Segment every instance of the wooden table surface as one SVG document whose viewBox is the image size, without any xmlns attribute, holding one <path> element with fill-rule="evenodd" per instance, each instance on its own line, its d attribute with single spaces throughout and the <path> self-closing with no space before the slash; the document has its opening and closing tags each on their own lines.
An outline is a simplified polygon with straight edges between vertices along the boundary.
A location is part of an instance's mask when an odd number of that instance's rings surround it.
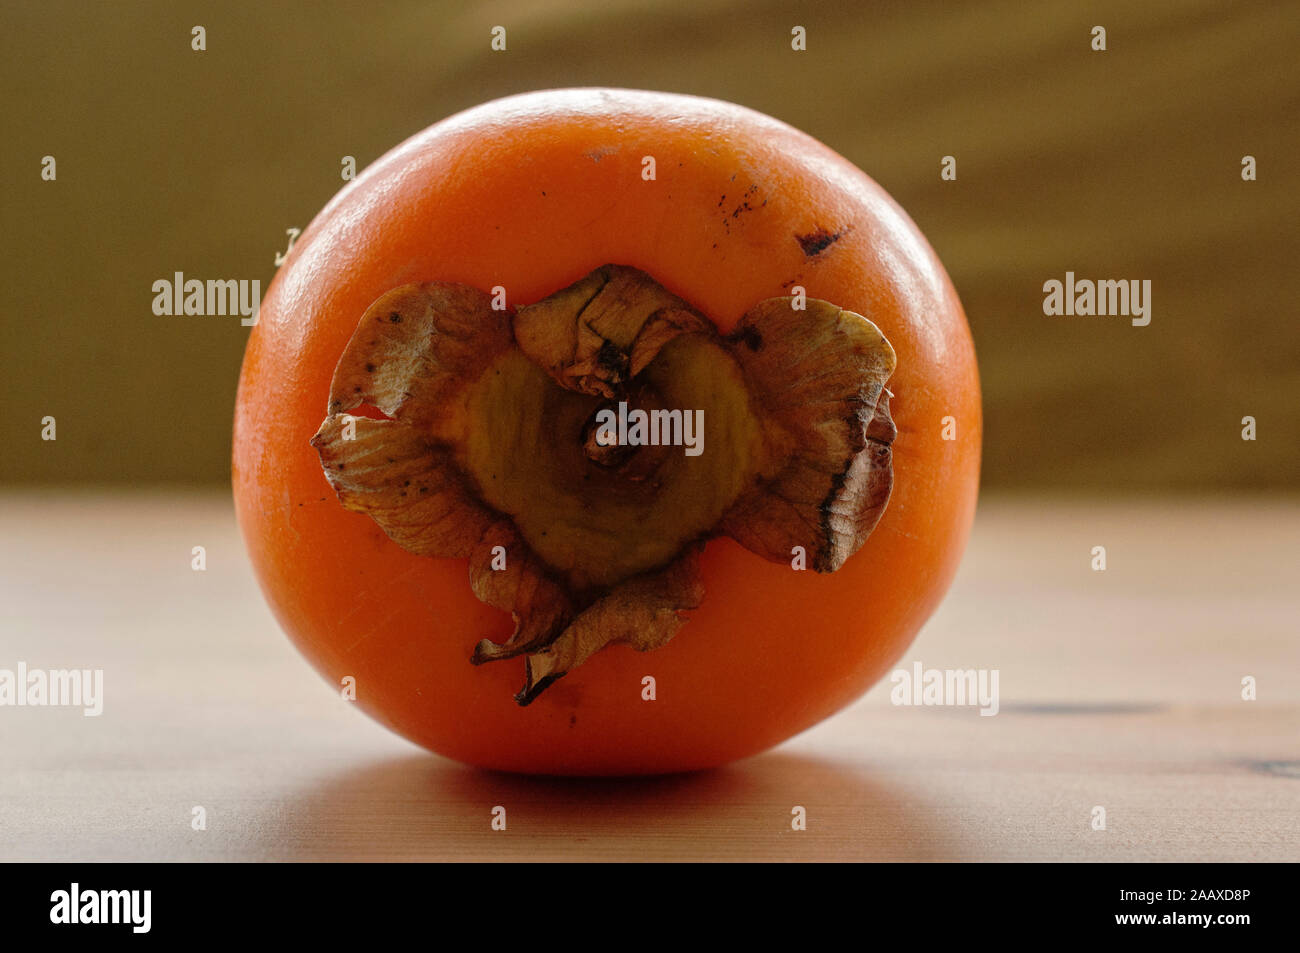
<svg viewBox="0 0 1300 953">
<path fill-rule="evenodd" d="M 52 493 L 0 496 L 0 668 L 104 668 L 106 707 L 98 719 L 68 709 L 0 707 L 0 860 L 668 860 L 1300 860 L 1300 506 L 1292 501 L 1074 501 L 985 498 L 960 575 L 944 604 L 898 665 L 1000 670 L 1001 712 L 984 718 L 971 708 L 894 707 L 886 680 L 853 707 L 773 751 L 712 772 L 647 780 L 532 779 L 478 771 L 425 753 L 353 711 L 298 657 L 259 597 L 225 496 L 210 494 L 99 495 Z M 507 806 L 508 830 L 490 830 L 493 806 Z M 1107 571 L 1089 569 L 1094 545 L 1107 546 Z M 791 831 L 791 806 L 807 808 L 808 829 Z M 207 572 L 190 570 L 194 545 L 207 548 Z M 1244 676 L 1257 679 L 1258 701 L 1240 699 Z M 1093 807 L 1106 808 L 1106 830 L 1091 829 Z M 206 809 L 207 830 L 190 827 L 195 805 Z"/>
</svg>

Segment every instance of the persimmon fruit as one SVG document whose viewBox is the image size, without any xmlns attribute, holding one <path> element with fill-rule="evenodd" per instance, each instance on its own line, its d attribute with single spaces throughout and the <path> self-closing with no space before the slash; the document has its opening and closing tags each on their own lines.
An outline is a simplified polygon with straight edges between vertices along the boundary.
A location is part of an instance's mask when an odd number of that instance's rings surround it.
<svg viewBox="0 0 1300 953">
<path fill-rule="evenodd" d="M 490 102 L 440 122 L 393 149 L 345 187 L 304 231 L 268 290 L 247 348 L 236 402 L 233 477 L 237 514 L 257 577 L 278 620 L 305 657 L 334 685 L 352 676 L 356 704 L 396 732 L 443 755 L 488 768 L 545 774 L 644 774 L 705 768 L 768 749 L 854 701 L 896 661 L 944 595 L 965 545 L 976 501 L 982 431 L 974 349 L 961 304 L 937 257 L 908 217 L 873 180 L 818 141 L 776 120 L 731 103 L 651 91 L 547 90 Z"/>
</svg>

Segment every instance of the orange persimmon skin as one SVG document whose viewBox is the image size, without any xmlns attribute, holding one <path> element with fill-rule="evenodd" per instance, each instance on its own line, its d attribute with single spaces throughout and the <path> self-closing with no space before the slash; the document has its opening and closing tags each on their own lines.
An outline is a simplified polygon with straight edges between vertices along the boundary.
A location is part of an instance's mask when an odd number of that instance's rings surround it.
<svg viewBox="0 0 1300 953">
<path fill-rule="evenodd" d="M 233 472 L 238 517 L 256 573 L 279 622 L 309 661 L 333 684 L 354 675 L 359 706 L 396 732 L 445 756 L 494 769 L 553 774 L 640 774 L 703 768 L 759 752 L 816 723 L 857 698 L 895 663 L 935 608 L 957 568 L 976 505 L 981 434 L 979 387 L 973 345 L 961 305 L 939 261 L 913 223 L 874 181 L 829 149 L 794 128 L 736 105 L 672 94 L 581 88 L 533 93 L 488 103 L 433 126 L 389 152 L 340 192 L 305 230 L 269 288 L 247 347 L 236 407 Z M 726 538 L 709 542 L 702 561 L 705 600 L 667 647 L 645 654 L 617 644 L 599 653 L 522 709 L 512 698 L 523 682 L 522 658 L 473 667 L 468 660 L 479 638 L 504 641 L 513 627 L 509 615 L 480 603 L 471 592 L 466 562 L 415 556 L 388 539 L 373 520 L 342 508 L 308 442 L 324 417 L 332 372 L 362 313 L 381 293 L 408 282 L 439 281 L 506 289 L 511 308 L 537 301 L 607 262 L 638 267 L 728 330 L 756 302 L 803 285 L 808 295 L 866 315 L 884 332 L 898 354 L 890 407 L 897 426 L 892 500 L 864 547 L 836 573 L 823 575 L 765 561 Z M 655 678 L 655 701 L 642 700 L 644 677 Z M 955 418 L 956 439 L 943 440 L 944 417 Z M 654 180 L 642 177 L 647 155 L 654 158 Z"/>
</svg>

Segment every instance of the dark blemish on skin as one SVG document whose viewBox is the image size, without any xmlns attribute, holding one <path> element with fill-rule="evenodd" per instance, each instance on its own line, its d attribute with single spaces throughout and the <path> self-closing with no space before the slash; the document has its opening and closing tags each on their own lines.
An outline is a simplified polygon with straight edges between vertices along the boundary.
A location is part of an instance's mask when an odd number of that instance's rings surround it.
<svg viewBox="0 0 1300 953">
<path fill-rule="evenodd" d="M 842 236 L 843 232 L 830 233 L 824 229 L 819 228 L 816 232 L 804 235 L 794 235 L 806 257 L 813 257 L 819 254 L 835 242 Z"/>
<path fill-rule="evenodd" d="M 717 207 L 721 207 L 725 201 L 727 195 L 723 194 L 720 198 L 718 204 L 717 202 Z"/>
<path fill-rule="evenodd" d="M 738 219 L 743 212 L 748 211 L 753 211 L 754 207 L 749 203 L 749 197 L 754 195 L 759 189 L 758 184 L 751 184 L 744 191 L 738 204 L 730 213 L 730 219 Z M 727 195 L 723 195 L 718 204 L 720 208 Z M 766 199 L 763 204 L 766 205 Z"/>
<path fill-rule="evenodd" d="M 569 723 L 570 727 L 576 726 L 576 714 L 570 715 Z"/>
<path fill-rule="evenodd" d="M 346 463 L 339 463 L 336 468 L 338 471 L 342 471 L 346 469 Z"/>
<path fill-rule="evenodd" d="M 365 365 L 367 373 L 373 374 L 376 370 L 376 366 L 372 363 L 368 363 Z"/>
<path fill-rule="evenodd" d="M 354 386 L 354 393 L 360 393 L 362 389 L 360 386 Z"/>
<path fill-rule="evenodd" d="M 389 319 L 391 323 L 402 323 L 402 315 L 398 312 L 395 311 L 389 314 Z"/>
</svg>

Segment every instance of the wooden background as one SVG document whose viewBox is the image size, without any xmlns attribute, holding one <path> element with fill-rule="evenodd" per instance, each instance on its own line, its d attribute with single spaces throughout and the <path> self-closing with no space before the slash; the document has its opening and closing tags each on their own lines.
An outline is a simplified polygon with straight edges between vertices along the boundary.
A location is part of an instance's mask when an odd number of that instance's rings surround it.
<svg viewBox="0 0 1300 953">
<path fill-rule="evenodd" d="M 577 85 L 629 86 L 714 96 L 765 111 L 821 139 L 879 180 L 915 218 L 945 263 L 970 314 L 986 397 L 986 486 L 1119 490 L 1293 489 L 1300 472 L 1300 267 L 1300 196 L 1294 169 L 1300 150 L 1300 5 L 1285 2 L 1033 3 L 1001 0 L 973 3 L 752 0 L 432 2 L 287 4 L 53 1 L 0 7 L 5 228 L 0 233 L 6 373 L 0 376 L 6 483 L 226 483 L 233 394 L 246 331 L 236 319 L 154 317 L 151 284 L 180 270 L 190 277 L 270 280 L 289 227 L 303 228 L 339 187 L 342 155 L 364 166 L 412 133 L 463 108 L 518 91 Z M 1045 318 L 1042 283 L 1069 270 L 1081 277 L 1152 280 L 1152 325 L 1134 329 L 1122 318 Z M 1259 419 L 1259 441 L 1243 447 L 1238 434 L 1243 415 Z M 60 421 L 57 445 L 40 441 L 39 420 L 50 413 Z M 489 51 L 489 29 L 507 26 L 508 51 Z M 792 25 L 808 28 L 808 52 L 790 51 Z M 1259 181 L 1241 181 L 1241 156 L 1257 156 Z M 57 157 L 58 181 L 40 181 L 40 158 Z M 956 156 L 958 180 L 940 182 L 940 158 Z M 193 24 L 206 26 L 207 52 L 189 49 Z M 1092 52 L 1090 29 L 1106 26 L 1108 51 Z"/>
<path fill-rule="evenodd" d="M 249 572 L 228 500 L 217 496 L 28 495 L 0 497 L 0 601 L 4 614 L 3 666 L 104 668 L 105 708 L 97 719 L 66 709 L 0 708 L 0 860 L 743 860 L 1300 860 L 1300 654 L 1295 556 L 1300 506 L 1264 503 L 1111 504 L 985 499 L 958 582 L 899 667 L 999 669 L 1001 712 L 984 718 L 973 709 L 892 707 L 886 681 L 853 707 L 773 751 L 714 771 L 655 779 L 591 781 L 529 778 L 472 770 L 414 748 L 352 709 L 299 658 L 266 610 Z M 1089 570 L 1093 545 L 1108 546 L 1107 572 Z M 207 546 L 207 572 L 189 568 L 193 545 Z M 1240 679 L 1257 678 L 1258 701 L 1240 700 Z M 789 829 L 795 804 L 808 811 L 807 831 Z M 507 831 L 490 830 L 491 810 L 506 807 Z M 207 831 L 189 827 L 195 804 L 207 809 Z M 1094 806 L 1106 808 L 1107 830 L 1089 827 Z"/>
</svg>

